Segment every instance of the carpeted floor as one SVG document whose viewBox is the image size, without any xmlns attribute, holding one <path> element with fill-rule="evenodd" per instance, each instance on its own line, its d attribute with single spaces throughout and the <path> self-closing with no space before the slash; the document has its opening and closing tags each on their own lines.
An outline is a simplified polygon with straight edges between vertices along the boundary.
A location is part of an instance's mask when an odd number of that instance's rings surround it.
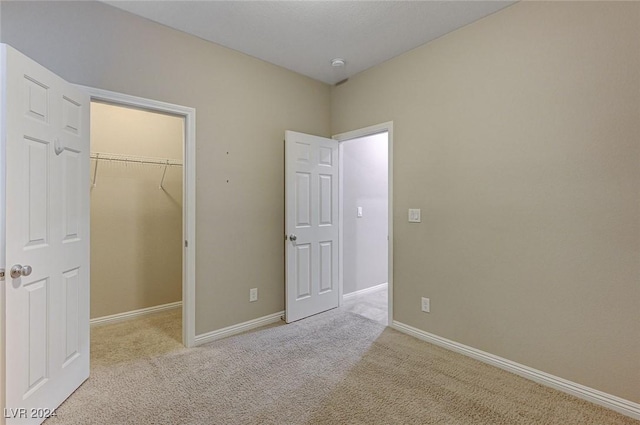
<svg viewBox="0 0 640 425">
<path fill-rule="evenodd" d="M 91 368 L 92 374 L 101 368 L 141 359 L 156 357 L 174 351 L 183 349 L 182 340 L 182 332 L 181 309 L 173 309 L 171 310 L 114 324 L 91 327 Z"/>
<path fill-rule="evenodd" d="M 58 416 L 47 421 L 47 425 L 68 424 L 409 424 L 576 424 L 584 425 L 636 424 L 640 422 L 463 356 L 440 348 L 387 328 L 375 321 L 342 307 L 289 325 L 277 324 L 221 340 L 198 348 L 188 349 L 180 347 L 179 310 L 167 314 L 145 318 L 145 327 L 128 322 L 92 329 L 92 376 L 57 411 Z M 151 349 L 145 340 L 159 340 Z"/>
<path fill-rule="evenodd" d="M 386 326 L 388 322 L 388 295 L 387 288 L 383 288 L 363 295 L 359 295 L 345 299 L 341 308 L 346 311 L 363 316 Z"/>
</svg>

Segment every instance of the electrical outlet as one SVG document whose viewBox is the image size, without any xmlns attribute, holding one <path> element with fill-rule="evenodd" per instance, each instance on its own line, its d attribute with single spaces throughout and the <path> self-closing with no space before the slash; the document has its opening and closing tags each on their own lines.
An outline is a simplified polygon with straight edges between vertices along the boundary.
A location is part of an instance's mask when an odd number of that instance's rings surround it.
<svg viewBox="0 0 640 425">
<path fill-rule="evenodd" d="M 409 209 L 408 212 L 408 221 L 412 223 L 420 223 L 421 221 L 421 210 L 419 209 Z"/>
<path fill-rule="evenodd" d="M 430 313 L 430 299 L 428 298 L 422 297 L 421 302 L 421 309 L 423 312 Z"/>
<path fill-rule="evenodd" d="M 258 300 L 258 288 L 253 288 L 251 289 L 250 290 L 249 302 L 254 302 Z"/>
</svg>

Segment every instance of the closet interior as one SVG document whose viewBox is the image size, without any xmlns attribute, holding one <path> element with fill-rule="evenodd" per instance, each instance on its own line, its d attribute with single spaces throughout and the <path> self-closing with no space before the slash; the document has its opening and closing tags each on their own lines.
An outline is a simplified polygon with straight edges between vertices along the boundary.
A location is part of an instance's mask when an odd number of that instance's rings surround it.
<svg viewBox="0 0 640 425">
<path fill-rule="evenodd" d="M 91 313 L 92 325 L 112 323 L 126 318 L 137 317 L 153 312 L 180 308 L 182 298 L 183 165 L 184 118 L 166 114 L 99 102 L 91 102 L 91 182 L 91 249 Z M 179 321 L 181 314 L 174 314 Z"/>
</svg>

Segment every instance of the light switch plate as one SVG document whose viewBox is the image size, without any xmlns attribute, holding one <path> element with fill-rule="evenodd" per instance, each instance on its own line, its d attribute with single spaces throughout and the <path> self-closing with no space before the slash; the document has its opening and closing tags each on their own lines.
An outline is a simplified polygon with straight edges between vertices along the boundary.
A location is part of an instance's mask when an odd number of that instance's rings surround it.
<svg viewBox="0 0 640 425">
<path fill-rule="evenodd" d="M 363 209 L 360 205 L 358 208 L 357 206 L 357 217 L 360 218 L 363 216 Z"/>
<path fill-rule="evenodd" d="M 420 223 L 421 221 L 421 210 L 419 209 L 409 209 L 408 212 L 408 220 L 409 222 Z"/>
<path fill-rule="evenodd" d="M 430 313 L 430 299 L 425 297 L 422 297 L 421 300 L 421 311 L 423 312 Z"/>
</svg>

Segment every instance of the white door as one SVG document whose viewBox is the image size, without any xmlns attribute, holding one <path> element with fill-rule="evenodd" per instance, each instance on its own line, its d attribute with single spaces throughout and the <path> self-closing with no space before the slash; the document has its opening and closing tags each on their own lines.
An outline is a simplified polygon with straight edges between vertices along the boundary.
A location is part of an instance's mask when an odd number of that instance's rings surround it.
<svg viewBox="0 0 640 425">
<path fill-rule="evenodd" d="M 337 307 L 339 303 L 338 272 L 339 237 L 338 218 L 339 205 L 338 190 L 338 141 L 290 131 L 285 132 L 285 186 L 286 276 L 286 306 L 285 319 L 288 323 Z"/>
<path fill-rule="evenodd" d="M 6 404 L 5 415 L 8 424 L 36 424 L 42 422 L 50 409 L 57 408 L 89 375 L 89 96 L 9 46 L 2 45 L 2 85 L 5 90 L 2 97 L 2 156 L 6 172 L 5 200 L 6 264 L 6 346 Z"/>
</svg>

